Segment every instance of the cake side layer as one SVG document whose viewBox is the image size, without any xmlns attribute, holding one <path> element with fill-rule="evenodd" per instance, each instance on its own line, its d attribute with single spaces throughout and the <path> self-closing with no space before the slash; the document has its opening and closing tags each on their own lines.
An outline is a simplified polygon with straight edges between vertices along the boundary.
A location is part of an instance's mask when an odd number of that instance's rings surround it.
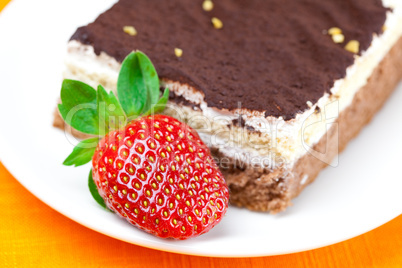
<svg viewBox="0 0 402 268">
<path fill-rule="evenodd" d="M 270 211 L 274 213 L 282 211 L 291 204 L 291 200 L 299 194 L 309 183 L 313 182 L 319 173 L 338 153 L 345 149 L 347 145 L 373 117 L 382 106 L 402 78 L 402 37 L 396 44 L 371 75 L 367 84 L 354 96 L 352 104 L 342 112 L 336 122 L 312 149 L 317 152 L 326 152 L 324 158 L 319 159 L 308 153 L 297 161 L 293 168 L 289 170 L 278 168 L 273 171 L 262 170 L 251 167 L 239 168 L 232 167 L 227 169 L 221 169 L 230 188 L 231 204 L 257 211 Z"/>
<path fill-rule="evenodd" d="M 188 84 L 204 94 L 205 100 L 209 107 L 232 110 L 237 108 L 240 100 L 243 108 L 259 111 L 266 116 L 281 117 L 290 120 L 299 113 L 309 109 L 307 102 L 316 103 L 325 93 L 329 93 L 336 80 L 345 77 L 347 67 L 354 63 L 354 54 L 343 49 L 347 42 L 352 39 L 360 41 L 360 51 L 368 50 L 374 34 L 380 35 L 386 18 L 386 11 L 381 0 L 342 0 L 332 1 L 312 0 L 290 1 L 284 5 L 282 0 L 223 0 L 215 2 L 214 10 L 206 13 L 202 8 L 202 0 L 183 1 L 179 0 L 164 1 L 150 0 L 122 0 L 97 18 L 95 22 L 78 29 L 71 39 L 94 47 L 95 54 L 100 55 L 104 52 L 120 63 L 131 50 L 138 49 L 150 55 L 160 76 L 165 79 L 176 81 L 182 84 Z M 346 41 L 341 44 L 334 43 L 330 35 L 322 33 L 334 26 L 342 28 Z M 217 17 L 223 21 L 223 29 L 214 29 L 211 22 L 211 17 Z M 131 36 L 122 31 L 125 25 L 133 25 L 137 30 L 137 35 Z M 173 54 L 176 47 L 184 50 L 182 57 L 178 58 Z"/>
</svg>

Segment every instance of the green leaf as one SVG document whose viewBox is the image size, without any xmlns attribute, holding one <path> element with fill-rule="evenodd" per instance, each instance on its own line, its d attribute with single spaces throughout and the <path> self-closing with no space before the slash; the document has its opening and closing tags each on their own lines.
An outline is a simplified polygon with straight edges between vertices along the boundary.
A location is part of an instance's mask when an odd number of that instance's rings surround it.
<svg viewBox="0 0 402 268">
<path fill-rule="evenodd" d="M 99 84 L 97 92 L 97 108 L 99 119 L 100 131 L 100 135 L 103 136 L 109 132 L 113 130 L 120 129 L 126 125 L 126 116 L 123 109 L 120 104 L 113 92 L 107 93 L 105 89 Z"/>
<path fill-rule="evenodd" d="M 145 116 L 152 114 L 160 113 L 161 112 L 164 110 L 169 98 L 169 90 L 170 89 L 166 88 L 163 94 L 157 103 L 152 106 L 144 115 Z"/>
<path fill-rule="evenodd" d="M 140 66 L 143 71 L 143 77 L 148 93 L 147 103 L 142 112 L 145 112 L 149 110 L 151 106 L 157 103 L 159 98 L 160 92 L 159 78 L 157 74 L 156 70 L 150 59 L 143 53 L 139 51 L 137 53 L 140 64 Z"/>
<path fill-rule="evenodd" d="M 159 79 L 156 71 L 152 63 L 148 57 L 141 52 L 131 52 L 125 59 L 122 64 L 117 83 L 117 93 L 122 107 L 128 117 L 138 116 L 142 113 L 148 111 L 153 104 L 157 103 L 159 96 Z"/>
<path fill-rule="evenodd" d="M 97 114 L 96 103 L 97 101 L 95 89 L 84 83 L 78 81 L 65 79 L 62 84 L 61 95 L 61 99 L 62 103 L 58 105 L 59 111 L 65 122 L 75 129 L 84 133 L 98 135 L 99 133 L 99 119 Z"/>
<path fill-rule="evenodd" d="M 98 204 L 102 206 L 104 208 L 108 210 L 109 210 L 106 205 L 104 200 L 103 199 L 100 195 L 98 191 L 97 187 L 93 179 L 92 174 L 92 169 L 91 169 L 89 174 L 88 181 L 88 185 L 90 192 L 92 196 Z"/>
<path fill-rule="evenodd" d="M 92 158 L 96 149 L 97 143 L 98 145 L 99 139 L 97 138 L 89 138 L 91 139 L 84 140 L 79 143 L 73 150 L 73 152 L 67 157 L 63 163 L 63 165 L 70 166 L 74 165 L 75 167 L 80 166 L 85 164 L 91 161 Z"/>
</svg>

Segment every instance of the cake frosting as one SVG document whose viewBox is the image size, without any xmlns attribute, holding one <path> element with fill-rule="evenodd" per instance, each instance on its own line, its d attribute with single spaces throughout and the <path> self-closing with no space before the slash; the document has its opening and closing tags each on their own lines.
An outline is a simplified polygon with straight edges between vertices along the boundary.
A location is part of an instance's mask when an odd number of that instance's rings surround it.
<svg viewBox="0 0 402 268">
<path fill-rule="evenodd" d="M 121 62 L 128 53 L 137 48 L 150 56 L 161 78 L 188 84 L 202 93 L 209 107 L 232 110 L 237 108 L 240 100 L 243 108 L 264 113 L 267 116 L 281 116 L 287 120 L 308 109 L 307 101 L 315 103 L 325 92 L 329 93 L 335 81 L 346 76 L 346 67 L 354 63 L 354 55 L 343 48 L 349 40 L 359 40 L 361 53 L 370 46 L 374 34 L 380 34 L 385 21 L 386 9 L 380 0 L 341 0 L 333 1 L 311 0 L 290 1 L 284 5 L 282 0 L 225 0 L 215 1 L 213 11 L 207 12 L 202 9 L 202 0 L 172 0 L 164 4 L 157 0 L 121 0 L 109 10 L 101 15 L 92 23 L 77 30 L 71 39 L 93 47 L 97 56 L 103 52 Z M 345 37 L 345 44 L 335 44 L 330 37 L 322 34 L 323 31 L 335 26 L 341 28 Z M 218 30 L 212 27 L 211 20 L 215 16 L 223 22 L 223 28 Z M 126 34 L 122 29 L 128 25 L 134 26 L 138 33 L 134 36 Z M 177 58 L 174 53 L 175 48 L 183 49 L 183 57 Z"/>
</svg>

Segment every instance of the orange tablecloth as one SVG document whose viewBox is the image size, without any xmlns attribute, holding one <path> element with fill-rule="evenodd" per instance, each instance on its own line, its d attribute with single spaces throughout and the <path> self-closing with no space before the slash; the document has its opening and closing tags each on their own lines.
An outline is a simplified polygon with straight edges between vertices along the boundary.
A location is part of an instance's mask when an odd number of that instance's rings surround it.
<svg viewBox="0 0 402 268">
<path fill-rule="evenodd" d="M 162 252 L 133 245 L 110 238 L 86 228 L 70 220 L 47 206 L 21 186 L 15 179 L 0 162 L 0 267 L 55 267 L 59 266 L 70 267 L 125 267 L 129 266 L 142 267 L 156 266 L 161 268 L 169 267 L 299 267 L 402 267 L 402 216 L 368 233 L 347 241 L 323 248 L 295 254 L 269 257 L 236 259 L 230 258 L 216 258 L 198 257 Z M 6 5 L 9 0 L 0 0 L 0 11 Z"/>
</svg>

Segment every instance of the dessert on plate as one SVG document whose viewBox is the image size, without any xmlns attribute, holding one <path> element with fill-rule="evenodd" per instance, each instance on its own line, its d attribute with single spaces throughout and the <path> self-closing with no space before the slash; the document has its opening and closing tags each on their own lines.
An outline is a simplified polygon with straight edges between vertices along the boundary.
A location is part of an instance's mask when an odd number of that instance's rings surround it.
<svg viewBox="0 0 402 268">
<path fill-rule="evenodd" d="M 65 78 L 80 80 L 94 86 L 101 83 L 108 91 L 115 91 L 118 74 L 123 60 L 132 50 L 139 50 L 147 54 L 154 64 L 162 82 L 170 91 L 169 103 L 165 113 L 175 117 L 195 128 L 214 154 L 229 187 L 231 204 L 257 211 L 279 212 L 285 210 L 306 185 L 312 182 L 323 168 L 334 163 L 334 158 L 376 113 L 392 92 L 402 75 L 402 2 L 397 0 L 305 0 L 284 2 L 279 0 L 222 0 L 218 1 L 186 0 L 159 1 L 153 0 L 121 0 L 91 23 L 76 30 L 68 44 Z M 56 112 L 54 126 L 65 127 L 62 118 Z M 88 136 L 73 130 L 73 134 L 82 137 Z"/>
</svg>

